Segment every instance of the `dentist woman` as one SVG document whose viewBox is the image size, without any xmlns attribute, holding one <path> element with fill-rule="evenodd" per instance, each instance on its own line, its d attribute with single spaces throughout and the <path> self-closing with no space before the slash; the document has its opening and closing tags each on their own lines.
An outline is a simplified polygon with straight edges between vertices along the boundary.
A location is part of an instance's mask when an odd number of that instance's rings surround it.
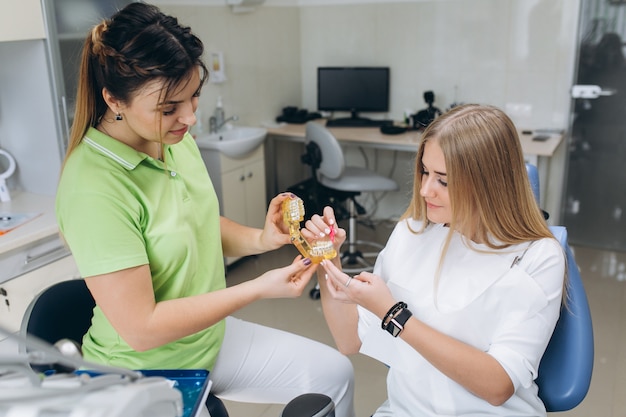
<svg viewBox="0 0 626 417">
<path fill-rule="evenodd" d="M 319 392 L 335 400 L 338 416 L 353 416 L 353 371 L 350 360 L 329 346 L 285 332 L 236 319 L 229 315 L 256 300 L 300 296 L 314 272 L 310 259 L 297 258 L 288 266 L 268 271 L 252 280 L 230 287 L 226 286 L 223 257 L 264 253 L 291 242 L 282 222 L 280 204 L 288 195 L 280 195 L 271 200 L 263 230 L 247 227 L 220 216 L 217 197 L 196 143 L 187 130 L 196 122 L 194 114 L 208 71 L 202 60 L 203 44 L 189 29 L 149 4 L 136 2 L 95 26 L 85 40 L 80 71 L 76 112 L 57 195 L 56 206 L 59 227 L 97 304 L 89 331 L 83 338 L 84 357 L 91 361 L 135 369 L 202 368 L 211 370 L 212 390 L 219 397 L 235 401 L 284 404 L 302 393 Z"/>
</svg>

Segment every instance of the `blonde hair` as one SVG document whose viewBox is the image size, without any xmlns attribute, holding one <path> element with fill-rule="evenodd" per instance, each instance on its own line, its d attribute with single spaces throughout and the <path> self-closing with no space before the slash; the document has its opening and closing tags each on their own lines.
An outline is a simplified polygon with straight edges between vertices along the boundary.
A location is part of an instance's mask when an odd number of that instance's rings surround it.
<svg viewBox="0 0 626 417">
<path fill-rule="evenodd" d="M 454 231 L 459 227 L 464 231 L 470 227 L 472 240 L 483 243 L 493 249 L 500 249 L 524 242 L 553 237 L 534 196 L 527 173 L 517 130 L 508 116 L 496 107 L 485 105 L 469 104 L 456 107 L 434 120 L 424 132 L 416 158 L 413 197 L 402 219 L 412 218 L 423 222 L 423 230 L 429 223 L 426 214 L 425 199 L 420 195 L 421 177 L 424 168 L 422 162 L 425 144 L 431 141 L 437 142 L 444 155 L 452 216 L 449 233 L 445 247 L 447 247 Z"/>
</svg>

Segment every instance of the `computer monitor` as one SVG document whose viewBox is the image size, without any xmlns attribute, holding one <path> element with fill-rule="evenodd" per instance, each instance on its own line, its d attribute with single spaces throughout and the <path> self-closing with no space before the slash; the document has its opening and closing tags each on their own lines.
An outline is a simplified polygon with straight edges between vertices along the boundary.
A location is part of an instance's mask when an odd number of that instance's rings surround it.
<svg viewBox="0 0 626 417">
<path fill-rule="evenodd" d="M 347 111 L 351 113 L 351 117 L 343 119 L 333 119 L 336 125 L 357 126 L 364 126 L 373 121 L 359 116 L 359 112 L 389 112 L 389 86 L 390 72 L 389 67 L 319 67 L 317 74 L 318 110 L 323 111 Z"/>
</svg>

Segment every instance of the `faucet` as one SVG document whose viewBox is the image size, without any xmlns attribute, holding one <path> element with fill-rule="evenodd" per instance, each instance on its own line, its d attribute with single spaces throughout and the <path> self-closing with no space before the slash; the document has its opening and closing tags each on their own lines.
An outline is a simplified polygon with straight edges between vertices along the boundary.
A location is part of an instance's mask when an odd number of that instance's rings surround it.
<svg viewBox="0 0 626 417">
<path fill-rule="evenodd" d="M 209 133 L 216 133 L 220 131 L 229 121 L 237 121 L 239 116 L 235 115 L 223 120 L 223 113 L 221 118 L 218 112 L 209 118 Z"/>
</svg>

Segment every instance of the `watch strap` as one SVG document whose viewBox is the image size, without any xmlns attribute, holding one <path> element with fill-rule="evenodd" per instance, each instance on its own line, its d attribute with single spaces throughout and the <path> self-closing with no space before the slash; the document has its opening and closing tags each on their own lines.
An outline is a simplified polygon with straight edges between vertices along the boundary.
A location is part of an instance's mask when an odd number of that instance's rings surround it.
<svg viewBox="0 0 626 417">
<path fill-rule="evenodd" d="M 397 315 L 402 309 L 407 308 L 407 304 L 401 301 L 392 306 L 383 318 L 381 324 L 381 328 L 384 330 L 391 319 Z"/>
</svg>

